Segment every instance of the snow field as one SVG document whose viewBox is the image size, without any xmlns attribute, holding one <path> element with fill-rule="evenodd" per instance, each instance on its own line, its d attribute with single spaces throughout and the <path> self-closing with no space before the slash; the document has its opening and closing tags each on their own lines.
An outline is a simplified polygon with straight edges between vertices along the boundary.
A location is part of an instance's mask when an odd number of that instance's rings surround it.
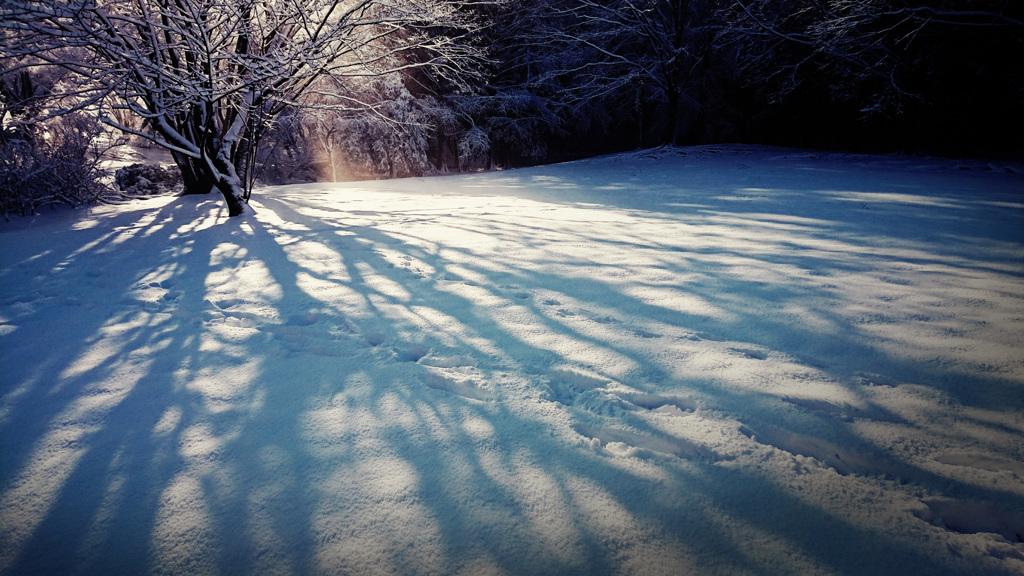
<svg viewBox="0 0 1024 576">
<path fill-rule="evenodd" d="M 439 178 L 279 187 L 262 191 L 246 218 L 226 219 L 214 198 L 163 198 L 0 225 L 0 574 L 312 574 L 928 574 L 1021 573 L 1024 563 L 1024 179 L 997 166 L 911 158 L 815 154 L 801 151 L 730 146 L 658 150 L 531 169 Z"/>
</svg>

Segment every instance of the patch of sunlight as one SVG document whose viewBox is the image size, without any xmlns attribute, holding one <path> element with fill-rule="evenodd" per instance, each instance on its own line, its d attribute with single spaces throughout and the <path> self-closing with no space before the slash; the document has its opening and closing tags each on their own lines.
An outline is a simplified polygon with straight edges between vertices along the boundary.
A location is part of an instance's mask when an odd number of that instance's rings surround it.
<svg viewBox="0 0 1024 576">
<path fill-rule="evenodd" d="M 251 390 L 259 375 L 261 363 L 261 359 L 250 359 L 242 364 L 229 363 L 231 365 L 205 367 L 189 374 L 185 385 L 187 389 L 199 393 L 205 408 L 212 413 L 218 413 L 230 410 L 250 410 L 252 399 Z"/>
<path fill-rule="evenodd" d="M 760 260 L 738 257 L 736 258 L 723 258 L 722 263 L 728 265 L 724 272 L 740 280 L 754 284 L 761 284 L 765 283 L 775 286 L 784 286 L 788 284 L 793 284 L 796 279 L 807 276 L 807 271 L 794 265 L 770 263 Z"/>
<path fill-rule="evenodd" d="M 99 225 L 99 220 L 94 218 L 90 219 L 84 218 L 79 220 L 72 224 L 71 229 L 76 231 L 81 230 L 87 230 L 95 227 Z"/>
<path fill-rule="evenodd" d="M 153 428 L 151 432 L 154 437 L 163 437 L 168 436 L 178 429 L 182 421 L 183 411 L 180 406 L 171 406 L 161 416 L 157 423 Z"/>
<path fill-rule="evenodd" d="M 495 428 L 489 421 L 474 414 L 470 413 L 462 421 L 460 425 L 461 430 L 471 437 L 478 441 L 490 440 L 495 434 Z"/>
<path fill-rule="evenodd" d="M 210 272 L 205 279 L 207 298 L 214 302 L 225 298 L 234 299 L 240 294 L 245 294 L 246 302 L 258 305 L 258 301 L 279 301 L 283 296 L 283 289 L 277 282 L 267 265 L 263 262 L 258 260 L 244 260 L 235 266 L 231 266 L 225 262 L 221 263 L 222 268 Z"/>
<path fill-rule="evenodd" d="M 292 220 L 286 220 L 282 217 L 270 207 L 263 203 L 252 202 L 260 208 L 258 213 L 259 221 L 271 229 L 276 237 L 278 233 L 277 230 L 282 230 L 296 232 L 305 232 L 311 229 L 307 226 Z M 322 213 L 315 216 L 322 217 L 333 213 L 326 211 L 317 211 Z M 308 209 L 303 208 L 298 211 L 305 214 Z"/>
<path fill-rule="evenodd" d="M 607 225 L 614 224 L 626 226 L 631 226 L 643 221 L 622 210 L 606 208 L 602 205 L 577 204 L 573 206 L 536 202 L 534 210 L 519 210 L 520 214 L 534 221 L 540 220 L 549 222 L 547 232 L 551 234 L 559 234 L 574 235 L 584 232 L 595 232 L 585 228 L 581 229 L 580 225 Z M 601 229 L 600 238 L 605 239 L 604 233 L 613 231 Z"/>
<path fill-rule="evenodd" d="M 460 441 L 456 427 L 452 425 L 452 421 L 458 421 L 458 417 L 454 415 L 451 404 L 441 403 L 435 405 L 429 402 L 421 401 L 414 401 L 410 399 L 418 422 L 418 427 L 430 437 L 431 441 L 441 445 L 451 445 Z M 470 419 L 474 417 L 472 410 L 462 409 L 461 414 Z M 461 454 L 450 454 L 451 461 L 465 459 Z M 453 465 L 448 468 L 453 475 L 458 474 Z M 472 474 L 467 472 L 467 476 Z"/>
<path fill-rule="evenodd" d="M 103 545 L 118 530 L 117 512 L 125 504 L 130 474 L 123 470 L 120 454 L 113 456 L 111 470 L 105 480 L 102 499 L 88 527 L 84 531 L 84 535 L 81 542 L 76 551 L 76 565 L 81 566 L 89 566 L 103 559 L 100 556 Z"/>
<path fill-rule="evenodd" d="M 529 178 L 533 184 L 539 184 L 548 188 L 571 189 L 578 188 L 578 186 L 574 183 L 558 177 L 539 175 L 535 175 Z"/>
<path fill-rule="evenodd" d="M 870 203 L 880 203 L 903 204 L 948 208 L 964 208 L 963 203 L 947 198 L 914 194 L 873 192 L 841 191 L 821 191 L 820 194 L 830 196 L 836 200 L 853 202 Z"/>
<path fill-rule="evenodd" d="M 769 214 L 749 213 L 728 213 L 708 211 L 708 221 L 718 224 L 723 224 L 729 227 L 728 235 L 737 238 L 748 239 L 755 235 L 770 239 L 774 245 L 781 240 L 788 241 L 790 237 L 778 233 L 791 232 L 800 232 L 804 233 L 815 232 L 822 226 L 829 226 L 833 224 L 825 222 L 818 224 L 813 228 L 807 224 L 776 219 Z"/>
<path fill-rule="evenodd" d="M 709 207 L 707 204 L 690 203 L 672 202 L 665 202 L 664 205 L 668 207 L 677 208 L 681 208 L 689 210 L 695 210 L 705 209 Z"/>
<path fill-rule="evenodd" d="M 243 260 L 248 254 L 248 249 L 237 244 L 226 242 L 221 242 L 210 252 L 209 266 L 214 267 L 224 265 L 230 260 Z"/>
<path fill-rule="evenodd" d="M 757 212 L 709 212 L 720 217 L 715 221 L 724 222 L 730 221 L 738 225 L 754 226 L 771 229 L 799 232 L 814 231 L 819 228 L 835 226 L 835 222 L 820 219 L 789 215 Z"/>
<path fill-rule="evenodd" d="M 22 397 L 38 385 L 48 383 L 37 372 L 9 390 L 0 399 L 0 427 L 8 425 L 8 419 L 12 414 L 18 401 Z"/>
<path fill-rule="evenodd" d="M 282 248 L 291 261 L 312 273 L 329 279 L 348 283 L 351 279 L 346 270 L 343 259 L 340 253 L 324 244 L 313 241 L 300 240 L 283 246 Z"/>
<path fill-rule="evenodd" d="M 79 461 L 89 450 L 88 437 L 104 427 L 106 415 L 122 401 L 148 371 L 149 363 L 126 363 L 117 367 L 103 382 L 94 386 L 54 418 L 44 436 L 34 445 L 25 467 L 7 486 L 0 498 L 0 539 L 12 553 L 0 556 L 0 572 L 7 570 L 3 563 L 17 558 L 17 553 L 48 515 L 51 508 L 60 496 L 66 482 L 75 470 Z"/>
<path fill-rule="evenodd" d="M 981 205 L 990 206 L 1009 209 L 1018 210 L 1024 209 L 1024 203 L 1017 202 L 999 201 L 977 201 L 977 204 Z"/>
<path fill-rule="evenodd" d="M 218 436 L 210 424 L 203 422 L 198 422 L 187 427 L 181 432 L 178 448 L 179 453 L 194 471 L 210 470 L 217 465 L 216 461 L 226 445 L 232 440 L 237 438 L 237 433 Z"/>
<path fill-rule="evenodd" d="M 454 317 L 434 308 L 426 306 L 412 306 L 411 311 L 424 321 L 432 329 L 428 330 L 446 346 L 454 348 L 463 343 L 468 343 L 472 340 L 494 349 L 493 345 L 486 340 L 472 337 L 467 326 Z"/>
<path fill-rule="evenodd" d="M 619 352 L 615 348 L 577 338 L 566 331 L 562 332 L 550 330 L 548 318 L 537 314 L 531 307 L 515 304 L 509 304 L 507 300 L 501 299 L 498 306 L 479 304 L 490 319 L 508 335 L 527 345 L 556 353 L 565 360 L 587 366 L 592 366 L 596 360 L 601 362 L 602 370 L 612 373 L 622 373 L 636 366 L 636 361 Z M 468 293 L 462 292 L 463 297 L 468 297 Z"/>
<path fill-rule="evenodd" d="M 571 476 L 563 480 L 564 489 L 575 516 L 586 527 L 591 537 L 606 542 L 630 542 L 634 544 L 618 550 L 615 558 L 622 563 L 620 570 L 624 573 L 637 573 L 659 575 L 700 573 L 699 567 L 687 556 L 688 548 L 684 542 L 670 539 L 654 533 L 655 528 L 635 517 L 626 506 L 619 502 L 594 480 Z"/>
<path fill-rule="evenodd" d="M 780 558 L 785 558 L 785 572 L 810 576 L 827 576 L 835 574 L 835 569 L 821 563 L 800 550 L 798 546 L 773 530 L 751 522 L 748 518 L 735 516 L 721 511 L 714 511 L 709 514 L 714 520 L 720 531 L 729 536 L 735 554 L 744 559 L 752 566 L 764 567 L 778 565 Z"/>
<path fill-rule="evenodd" d="M 1002 428 L 1014 437 L 1013 441 L 1021 439 L 1017 434 L 1024 434 L 1024 415 L 1013 411 L 999 411 L 976 407 L 966 406 L 960 409 L 964 415 L 992 428 Z M 1024 475 L 1024 461 L 1018 464 L 1013 469 L 1020 469 L 1021 475 Z M 1024 484 L 1019 487 L 1024 491 Z"/>
<path fill-rule="evenodd" d="M 500 566 L 499 562 L 488 553 L 483 553 L 483 555 L 468 559 L 454 576 L 503 576 L 507 575 L 507 571 Z"/>
<path fill-rule="evenodd" d="M 363 574 L 444 573 L 446 561 L 444 553 L 445 541 L 437 522 L 429 510 L 417 500 L 409 499 L 399 501 L 387 500 L 380 502 L 368 501 L 366 496 L 356 490 L 349 492 L 353 501 L 346 510 L 336 500 L 344 500 L 336 493 L 322 496 L 320 508 L 312 513 L 310 530 L 320 535 L 319 544 L 315 551 L 316 573 Z M 355 488 L 366 484 L 357 483 Z"/>
<path fill-rule="evenodd" d="M 431 255 L 440 255 L 445 252 L 464 255 L 460 259 L 465 259 L 469 254 L 494 253 L 502 246 L 503 242 L 492 227 L 474 228 L 471 223 L 461 220 L 457 226 L 446 226 L 442 224 L 433 224 L 423 223 L 417 228 L 405 223 L 386 225 L 381 225 L 379 229 L 398 242 L 406 244 L 406 251 L 410 247 L 416 247 Z M 381 252 L 396 252 L 384 245 L 377 244 L 374 249 Z M 416 260 L 416 265 L 434 268 L 420 260 Z M 461 247 L 457 250 L 445 249 L 445 245 Z M 408 255 L 401 252 L 397 252 L 400 259 Z"/>
<path fill-rule="evenodd" d="M 440 257 L 450 264 L 445 265 L 445 277 L 451 280 L 450 276 L 455 276 L 463 281 L 480 285 L 486 285 L 490 283 L 490 278 L 486 275 L 456 263 L 454 262 L 463 262 L 468 263 L 473 262 L 476 258 L 460 250 L 446 249 L 442 249 L 440 253 Z"/>
<path fill-rule="evenodd" d="M 398 426 L 408 431 L 412 431 L 419 427 L 420 422 L 415 410 L 406 400 L 394 392 L 387 392 L 380 397 L 374 407 L 378 420 L 377 427 L 382 429 Z"/>
<path fill-rule="evenodd" d="M 244 495 L 247 501 L 246 514 L 248 519 L 245 527 L 253 557 L 258 558 L 258 571 L 261 576 L 293 576 L 307 572 L 305 563 L 296 557 L 297 551 L 291 546 L 297 535 L 292 525 L 281 521 L 276 512 L 285 508 L 293 501 L 290 494 L 290 474 L 295 470 L 281 466 L 275 466 L 262 474 L 263 481 L 261 485 L 248 489 Z M 295 514 L 293 510 L 287 510 L 286 514 Z M 289 461 L 282 458 L 283 463 Z"/>
<path fill-rule="evenodd" d="M 524 262 L 530 262 L 536 265 L 536 259 L 529 258 L 529 250 L 517 248 L 508 252 L 514 252 L 515 258 L 505 254 L 506 261 L 502 262 L 497 257 L 493 257 L 493 252 L 472 262 L 476 267 L 487 272 L 495 274 L 503 274 L 513 276 L 524 276 Z M 486 276 L 482 284 L 491 284 L 490 278 Z M 540 250 L 533 252 L 539 254 L 543 254 Z M 470 279 L 470 282 L 476 282 Z"/>
<path fill-rule="evenodd" d="M 766 201 L 766 197 L 757 195 L 751 196 L 722 195 L 718 196 L 714 196 L 713 199 L 716 200 L 730 202 L 757 202 Z"/>
<path fill-rule="evenodd" d="M 28 459 L 29 465 L 10 482 L 0 501 L 0 539 L 9 553 L 0 555 L 0 572 L 6 573 L 8 567 L 3 563 L 13 561 L 40 524 L 45 520 L 61 492 L 65 483 L 74 471 L 79 461 L 89 449 L 79 441 L 88 434 L 96 430 L 97 426 L 75 425 L 65 424 L 50 431 L 37 443 Z"/>
<path fill-rule="evenodd" d="M 325 467 L 323 479 L 317 482 L 317 509 L 312 512 L 310 520 L 311 530 L 319 535 L 315 558 L 320 569 L 350 573 L 367 573 L 379 571 L 402 573 L 417 572 L 440 573 L 444 571 L 443 536 L 434 514 L 422 501 L 423 481 L 416 466 L 406 459 L 398 457 L 382 436 L 388 428 L 405 424 L 417 425 L 418 419 L 410 407 L 393 394 L 381 401 L 379 414 L 369 411 L 349 412 L 355 421 L 348 423 L 359 433 L 349 437 L 346 449 L 355 458 L 342 466 Z"/>
<path fill-rule="evenodd" d="M 85 254 L 106 243 L 117 234 L 116 230 L 102 235 L 94 240 L 84 244 L 77 249 L 61 263 L 55 266 L 54 271 L 58 271 L 63 269 L 78 256 Z M 48 250 L 27 260 L 26 264 L 34 260 L 42 258 L 52 253 L 52 250 Z M 98 250 L 98 253 L 103 253 L 107 250 Z"/>
<path fill-rule="evenodd" d="M 387 246 L 377 246 L 374 251 L 388 263 L 389 267 L 402 268 L 414 273 L 420 277 L 433 276 L 436 271 L 432 265 L 406 252 L 399 251 Z M 432 247 L 424 247 L 428 251 L 432 251 Z"/>
<path fill-rule="evenodd" d="M 229 217 L 220 200 L 209 200 L 199 203 L 195 208 L 196 212 L 196 216 L 180 226 L 176 229 L 176 233 L 180 235 L 185 235 L 209 229 L 221 223 L 226 222 Z M 154 217 L 157 211 L 153 211 Z"/>
<path fill-rule="evenodd" d="M 366 297 L 349 286 L 335 281 L 322 279 L 306 272 L 297 272 L 296 277 L 296 287 L 311 297 L 349 315 L 363 315 L 369 313 Z"/>
<path fill-rule="evenodd" d="M 153 525 L 151 546 L 154 557 L 154 564 L 170 574 L 213 574 L 219 572 L 216 562 L 221 556 L 215 544 L 219 541 L 206 498 L 202 479 L 182 471 L 161 494 Z"/>
<path fill-rule="evenodd" d="M 819 310 L 800 304 L 792 302 L 783 303 L 781 310 L 782 314 L 787 315 L 794 320 L 789 324 L 804 326 L 811 330 L 823 333 L 835 333 L 842 327 L 834 320 L 828 317 Z"/>
<path fill-rule="evenodd" d="M 733 318 L 732 314 L 707 300 L 695 294 L 687 292 L 685 290 L 654 286 L 636 286 L 628 285 L 621 289 L 622 293 L 648 305 L 689 315 L 700 316 L 722 321 L 729 321 Z"/>
<path fill-rule="evenodd" d="M 577 516 L 571 506 L 561 482 L 540 466 L 533 463 L 531 454 L 524 452 L 501 456 L 488 452 L 480 452 L 479 464 L 483 472 L 497 484 L 513 495 L 519 509 L 530 525 L 525 527 L 532 535 L 532 539 L 550 555 L 569 565 L 582 563 L 585 559 L 584 535 L 576 521 Z"/>
<path fill-rule="evenodd" d="M 114 248 L 118 245 L 142 235 L 154 224 L 159 212 L 154 210 L 141 215 L 138 220 L 131 225 L 116 228 L 113 233 L 117 235 L 111 238 L 108 244 L 104 249 L 100 251 L 102 253 Z"/>
<path fill-rule="evenodd" d="M 381 294 L 402 302 L 408 302 L 411 298 L 411 294 L 400 284 L 378 273 L 372 265 L 364 262 L 359 262 L 354 264 L 361 276 L 364 284 L 371 289 Z"/>
</svg>

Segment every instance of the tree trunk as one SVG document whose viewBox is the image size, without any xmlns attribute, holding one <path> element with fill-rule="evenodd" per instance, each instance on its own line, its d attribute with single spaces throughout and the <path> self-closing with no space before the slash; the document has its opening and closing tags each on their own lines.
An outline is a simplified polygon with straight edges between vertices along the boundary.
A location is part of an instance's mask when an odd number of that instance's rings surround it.
<svg viewBox="0 0 1024 576">
<path fill-rule="evenodd" d="M 675 90 L 669 90 L 667 96 L 667 104 L 668 128 L 667 143 L 673 146 L 677 145 L 677 138 L 679 115 L 679 110 L 680 94 Z"/>
<path fill-rule="evenodd" d="M 228 208 L 228 216 L 236 216 L 244 213 L 244 191 L 240 180 L 232 164 L 228 162 L 215 160 L 203 162 L 187 156 L 171 152 L 182 175 L 184 186 L 184 194 L 207 194 L 215 188 L 221 192 Z"/>
<path fill-rule="evenodd" d="M 214 173 L 215 185 L 222 194 L 228 209 L 228 215 L 232 217 L 244 214 L 244 191 L 241 180 L 234 168 L 234 164 L 225 154 L 219 154 L 213 158 L 207 161 L 210 171 Z"/>
<path fill-rule="evenodd" d="M 217 182 L 217 188 L 221 191 L 228 209 L 228 217 L 238 216 L 244 213 L 244 204 L 242 200 L 243 191 L 241 186 L 237 179 L 232 182 L 231 178 L 221 177 Z"/>
<path fill-rule="evenodd" d="M 214 187 L 215 179 L 211 178 L 206 172 L 200 169 L 200 167 L 193 158 L 172 151 L 172 155 L 181 174 L 184 187 L 183 193 L 187 195 L 196 194 L 208 194 Z"/>
</svg>

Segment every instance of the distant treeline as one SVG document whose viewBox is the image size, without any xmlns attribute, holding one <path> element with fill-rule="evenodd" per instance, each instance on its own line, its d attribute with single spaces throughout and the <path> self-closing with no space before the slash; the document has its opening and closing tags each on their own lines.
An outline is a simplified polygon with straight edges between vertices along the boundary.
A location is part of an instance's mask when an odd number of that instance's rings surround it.
<svg viewBox="0 0 1024 576">
<path fill-rule="evenodd" d="M 863 151 L 968 156 L 1021 156 L 1024 150 L 1024 4 L 1014 0 L 307 0 L 301 2 L 256 0 L 23 0 L 0 3 L 0 199 L 5 210 L 30 210 L 41 203 L 89 201 L 104 194 L 94 150 L 115 144 L 110 132 L 168 149 L 178 167 L 185 193 L 222 192 L 231 214 L 241 214 L 256 183 L 405 176 L 534 163 L 668 144 L 743 142 Z M 79 174 L 74 184 L 49 177 L 58 171 Z"/>
<path fill-rule="evenodd" d="M 483 123 L 494 127 L 496 149 L 513 160 L 524 149 L 500 129 L 511 122 L 535 123 L 535 136 L 546 138 L 548 156 L 567 156 L 670 143 L 684 144 L 732 141 L 865 151 L 956 155 L 1021 155 L 1024 143 L 1024 3 L 1002 0 L 623 0 L 522 0 L 491 8 L 494 72 L 486 88 L 497 101 L 516 99 L 518 116 L 484 116 Z"/>
</svg>

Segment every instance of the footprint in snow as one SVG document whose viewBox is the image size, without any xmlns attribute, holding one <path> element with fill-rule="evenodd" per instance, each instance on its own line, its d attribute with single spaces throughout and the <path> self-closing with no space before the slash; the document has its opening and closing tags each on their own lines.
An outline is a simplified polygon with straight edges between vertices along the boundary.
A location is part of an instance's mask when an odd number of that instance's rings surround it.
<svg viewBox="0 0 1024 576">
<path fill-rule="evenodd" d="M 401 362 L 410 362 L 415 363 L 428 354 L 429 350 L 425 347 L 421 345 L 413 345 L 395 349 L 395 358 Z"/>
<path fill-rule="evenodd" d="M 225 310 L 233 307 L 240 303 L 240 299 L 231 298 L 213 301 L 212 304 L 221 310 Z"/>
<path fill-rule="evenodd" d="M 1024 463 L 1011 461 L 974 454 L 966 453 L 961 454 L 941 454 L 934 459 L 940 463 L 954 466 L 967 467 L 994 472 L 999 472 L 1008 471 L 1012 473 L 1016 476 L 1024 476 Z"/>
<path fill-rule="evenodd" d="M 730 348 L 731 351 L 735 352 L 744 356 L 750 359 L 763 360 L 767 359 L 767 355 L 764 351 L 748 348 Z"/>
<path fill-rule="evenodd" d="M 955 532 L 963 534 L 987 533 L 998 534 L 1011 543 L 1024 543 L 1024 515 L 1019 514 L 1000 504 L 993 502 L 975 502 L 945 499 L 921 500 L 926 508 L 913 511 L 915 517 L 936 526 Z"/>
<path fill-rule="evenodd" d="M 674 416 L 685 416 L 696 411 L 700 405 L 695 399 L 687 397 L 673 397 L 639 393 L 627 393 L 620 396 L 640 408 L 653 412 L 667 414 Z"/>
<path fill-rule="evenodd" d="M 715 454 L 709 450 L 684 439 L 672 436 L 655 436 L 614 428 L 589 426 L 580 424 L 575 426 L 576 431 L 583 436 L 591 439 L 591 445 L 596 449 L 598 448 L 609 454 L 617 456 L 644 456 L 650 453 L 656 453 L 688 460 L 715 460 Z"/>
<path fill-rule="evenodd" d="M 787 430 L 766 424 L 760 424 L 756 431 L 745 425 L 741 425 L 739 431 L 744 435 L 763 445 L 771 446 L 794 455 L 800 455 L 815 459 L 825 466 L 831 468 L 841 476 L 855 475 L 870 476 L 884 475 L 890 477 L 913 481 L 921 476 L 920 472 L 877 453 L 855 451 L 815 436 L 791 432 Z"/>
<path fill-rule="evenodd" d="M 611 380 L 567 369 L 553 369 L 548 371 L 549 387 L 552 400 L 559 403 L 570 406 L 575 404 L 578 396 L 589 391 L 606 386 Z"/>
<path fill-rule="evenodd" d="M 419 362 L 421 365 L 442 368 L 476 367 L 476 363 L 474 359 L 469 356 L 456 355 L 448 357 L 432 356 L 422 357 Z"/>
<path fill-rule="evenodd" d="M 474 401 L 491 402 L 497 399 L 497 395 L 493 390 L 479 386 L 470 378 L 462 378 L 458 376 L 434 372 L 429 372 L 422 377 L 424 384 L 429 388 L 457 395 Z"/>
</svg>

